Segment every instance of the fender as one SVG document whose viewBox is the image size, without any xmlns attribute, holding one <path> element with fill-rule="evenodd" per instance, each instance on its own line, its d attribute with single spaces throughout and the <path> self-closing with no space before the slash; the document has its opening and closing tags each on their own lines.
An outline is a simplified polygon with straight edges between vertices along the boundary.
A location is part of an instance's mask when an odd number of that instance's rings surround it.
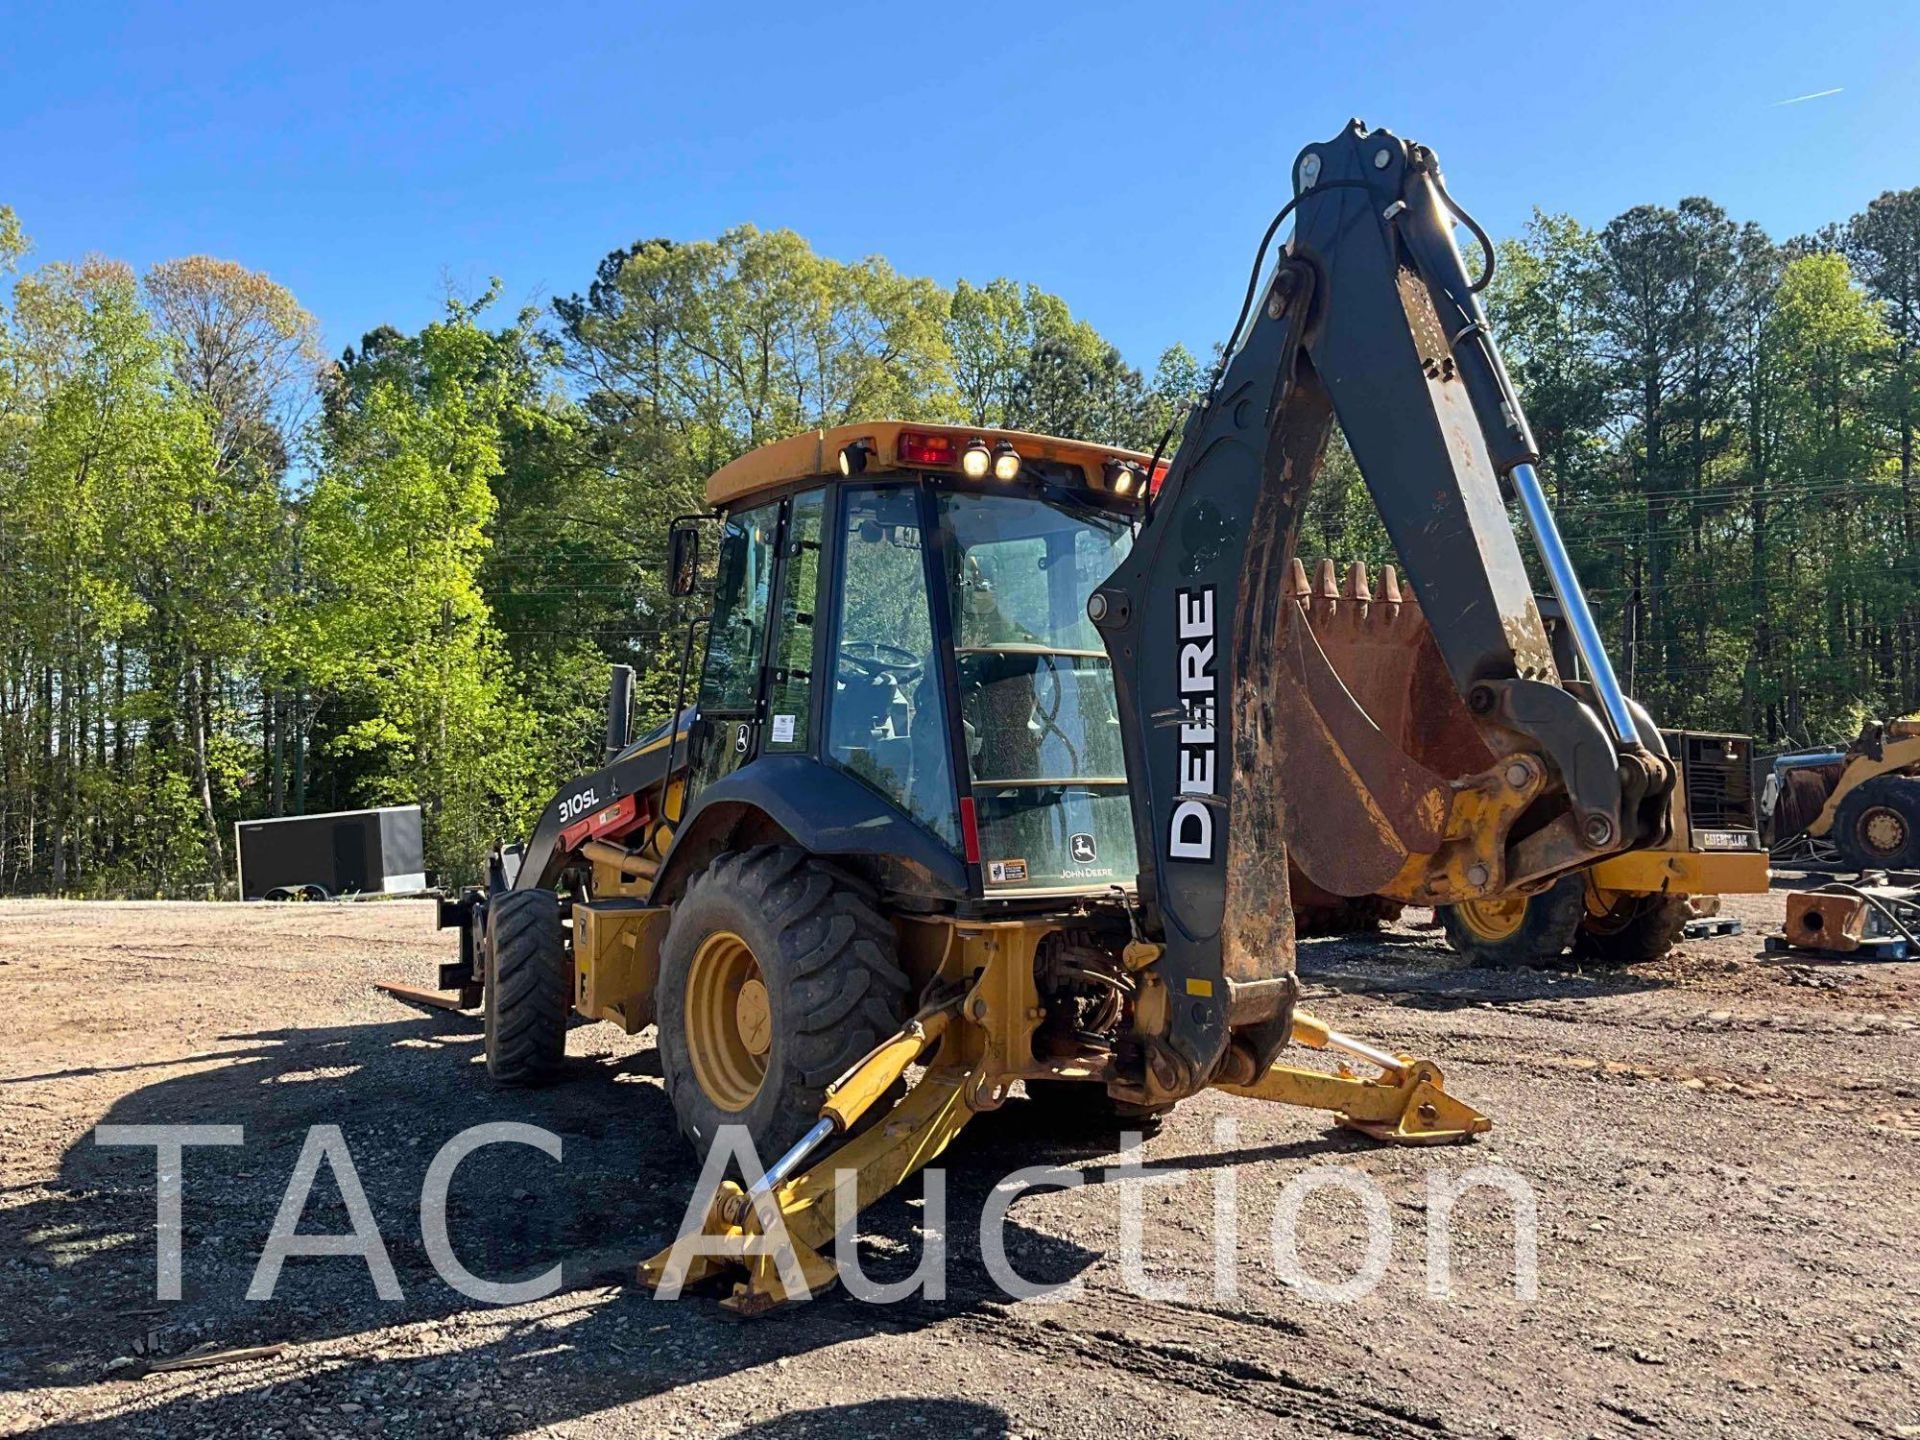
<svg viewBox="0 0 1920 1440">
<path fill-rule="evenodd" d="M 791 842 L 813 854 L 827 857 L 868 858 L 878 862 L 887 891 L 937 902 L 960 901 L 967 896 L 966 868 L 958 855 L 871 788 L 844 771 L 802 754 L 762 755 L 700 791 L 678 828 L 649 899 L 656 904 L 670 900 L 723 839 L 758 815 L 773 823 Z"/>
</svg>

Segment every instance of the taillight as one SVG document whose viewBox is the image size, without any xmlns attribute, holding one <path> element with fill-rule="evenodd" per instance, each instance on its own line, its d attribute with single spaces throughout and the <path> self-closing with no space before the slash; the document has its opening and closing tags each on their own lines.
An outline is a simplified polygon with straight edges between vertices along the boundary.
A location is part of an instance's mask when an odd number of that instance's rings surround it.
<svg viewBox="0 0 1920 1440">
<path fill-rule="evenodd" d="M 946 434 L 901 430 L 897 438 L 897 462 L 904 466 L 952 466 L 956 461 L 959 447 L 954 437 Z"/>
</svg>

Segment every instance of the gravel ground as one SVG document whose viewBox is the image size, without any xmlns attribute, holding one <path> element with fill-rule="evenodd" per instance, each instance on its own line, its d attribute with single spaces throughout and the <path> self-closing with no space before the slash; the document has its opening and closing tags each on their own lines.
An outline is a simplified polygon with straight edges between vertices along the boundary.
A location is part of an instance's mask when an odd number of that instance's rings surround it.
<svg viewBox="0 0 1920 1440">
<path fill-rule="evenodd" d="M 422 903 L 262 907 L 0 902 L 0 1432 L 25 1434 L 987 1436 L 1920 1436 L 1920 1233 L 1911 1180 L 1920 1146 L 1920 965 L 1779 964 L 1757 953 L 1782 908 L 1778 894 L 1729 903 L 1748 930 L 1621 973 L 1501 974 L 1460 968 L 1429 928 L 1305 945 L 1300 962 L 1318 1011 L 1357 1035 L 1437 1059 L 1453 1090 L 1495 1116 L 1494 1134 L 1469 1147 L 1383 1151 L 1303 1113 L 1215 1093 L 1185 1104 L 1144 1153 L 1165 1183 L 1116 1184 L 1112 1135 L 1050 1136 L 1022 1100 L 974 1122 L 946 1158 L 949 1258 L 945 1296 L 877 1307 L 837 1293 L 757 1322 L 739 1322 L 702 1297 L 662 1304 L 631 1285 L 632 1264 L 673 1237 L 697 1174 L 671 1123 L 651 1042 L 594 1025 L 573 1032 L 569 1082 L 533 1093 L 498 1093 L 483 1079 L 475 1018 L 413 1009 L 372 988 L 380 978 L 427 984 L 451 945 Z M 403 1295 L 382 1301 L 359 1257 L 289 1259 L 271 1301 L 245 1295 L 309 1126 L 340 1126 Z M 516 1145 L 484 1150 L 456 1173 L 448 1217 L 461 1262 L 495 1281 L 525 1278 L 564 1260 L 563 1288 L 543 1300 L 497 1307 L 469 1300 L 438 1279 L 420 1235 L 421 1184 L 439 1144 L 472 1124 L 533 1121 L 563 1138 L 561 1162 Z M 95 1144 L 96 1124 L 241 1125 L 243 1144 L 186 1152 L 182 1300 L 155 1299 L 155 1152 Z M 1515 1293 L 1513 1204 L 1490 1188 L 1469 1192 L 1452 1216 L 1453 1295 L 1428 1293 L 1429 1188 L 1479 1165 L 1521 1177 L 1538 1207 L 1537 1295 Z M 1006 1231 L 1010 1261 L 1033 1281 L 1079 1283 L 1074 1299 L 1012 1301 L 989 1278 L 978 1239 L 979 1213 L 1001 1176 L 1048 1163 L 1084 1182 L 1021 1196 Z M 1346 1304 L 1314 1289 L 1360 1272 L 1371 1232 L 1353 1195 L 1318 1191 L 1298 1206 L 1299 1275 L 1282 1280 L 1271 1239 L 1275 1211 L 1334 1169 L 1384 1194 L 1385 1274 Z M 909 1274 L 921 1251 L 926 1209 L 916 1184 L 863 1219 L 864 1251 L 876 1276 Z M 316 1235 L 349 1228 L 338 1184 L 323 1168 L 301 1227 Z M 196 1370 L 147 1371 L 196 1350 L 280 1344 L 279 1354 Z M 1121 1239 L 1130 1195 L 1144 1221 L 1144 1276 L 1128 1276 Z M 1225 1190 L 1239 1233 L 1216 1245 L 1216 1202 Z M 1230 1293 L 1213 1282 L 1223 1256 L 1237 1279 Z"/>
</svg>

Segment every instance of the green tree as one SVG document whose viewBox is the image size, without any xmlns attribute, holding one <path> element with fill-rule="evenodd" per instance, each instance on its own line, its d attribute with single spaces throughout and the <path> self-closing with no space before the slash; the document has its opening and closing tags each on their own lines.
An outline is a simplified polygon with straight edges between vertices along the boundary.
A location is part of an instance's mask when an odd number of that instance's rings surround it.
<svg viewBox="0 0 1920 1440">
<path fill-rule="evenodd" d="M 409 338 L 384 337 L 331 376 L 316 475 L 301 537 L 312 592 L 299 626 L 306 682 L 338 709 L 326 741 L 336 759 L 352 767 L 354 800 L 369 804 L 418 801 L 427 809 L 429 862 L 450 876 L 471 877 L 488 841 L 525 826 L 539 802 L 532 714 L 510 683 L 505 657 L 479 582 L 497 502 L 491 487 L 502 470 L 500 422 L 512 399 L 510 381 L 495 362 L 495 340 L 475 322 L 491 295 L 474 305 L 450 302 L 447 317 Z"/>
</svg>

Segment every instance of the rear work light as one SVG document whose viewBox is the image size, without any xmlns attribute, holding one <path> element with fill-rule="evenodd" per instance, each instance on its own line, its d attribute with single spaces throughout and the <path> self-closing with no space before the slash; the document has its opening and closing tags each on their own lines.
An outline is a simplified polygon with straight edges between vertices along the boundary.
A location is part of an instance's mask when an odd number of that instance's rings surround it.
<svg viewBox="0 0 1920 1440">
<path fill-rule="evenodd" d="M 897 462 L 904 466 L 952 466 L 958 458 L 959 446 L 953 437 L 945 434 L 903 430 L 897 436 Z"/>
</svg>

